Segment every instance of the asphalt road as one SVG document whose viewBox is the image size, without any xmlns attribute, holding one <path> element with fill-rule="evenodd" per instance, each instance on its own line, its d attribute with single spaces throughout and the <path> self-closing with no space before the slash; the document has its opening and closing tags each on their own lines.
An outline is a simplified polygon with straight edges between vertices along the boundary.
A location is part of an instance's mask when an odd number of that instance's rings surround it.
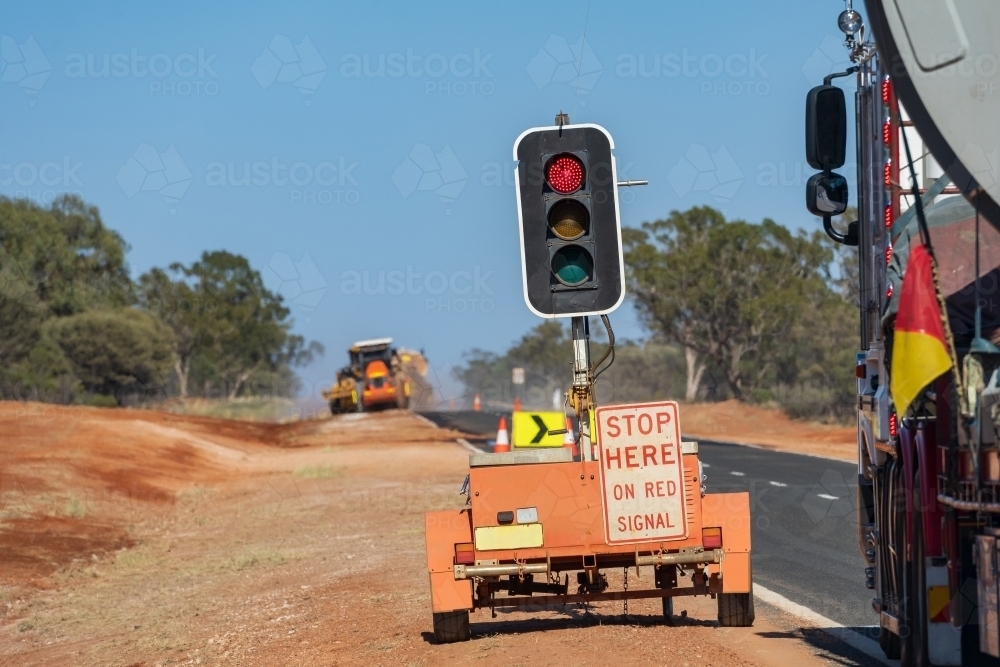
<svg viewBox="0 0 1000 667">
<path fill-rule="evenodd" d="M 842 625 L 858 629 L 878 623 L 871 606 L 872 592 L 865 588 L 864 562 L 857 546 L 856 497 L 856 466 L 850 463 L 796 454 L 700 440 L 700 460 L 706 465 L 708 492 L 749 491 L 751 496 L 752 536 L 754 579 L 765 587 Z M 457 429 L 478 437 L 469 437 L 470 442 L 486 450 L 492 444 L 500 413 L 478 412 L 427 412 L 422 415 L 439 425 Z"/>
</svg>

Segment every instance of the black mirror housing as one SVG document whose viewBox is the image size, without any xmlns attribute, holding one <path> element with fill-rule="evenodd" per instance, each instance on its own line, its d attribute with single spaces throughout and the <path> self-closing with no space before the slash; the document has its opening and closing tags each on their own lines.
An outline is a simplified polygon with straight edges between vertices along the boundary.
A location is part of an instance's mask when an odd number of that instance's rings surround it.
<svg viewBox="0 0 1000 667">
<path fill-rule="evenodd" d="M 846 179 L 839 174 L 832 172 L 828 174 L 822 173 L 815 174 L 808 179 L 806 189 L 806 205 L 808 210 L 815 215 L 821 217 L 830 217 L 839 215 L 847 211 L 849 192 Z"/>
<path fill-rule="evenodd" d="M 831 85 L 821 85 L 811 89 L 807 95 L 806 112 L 806 155 L 808 164 L 815 169 L 827 170 L 842 167 L 846 157 L 846 146 L 847 124 L 845 96 L 843 90 Z"/>
</svg>

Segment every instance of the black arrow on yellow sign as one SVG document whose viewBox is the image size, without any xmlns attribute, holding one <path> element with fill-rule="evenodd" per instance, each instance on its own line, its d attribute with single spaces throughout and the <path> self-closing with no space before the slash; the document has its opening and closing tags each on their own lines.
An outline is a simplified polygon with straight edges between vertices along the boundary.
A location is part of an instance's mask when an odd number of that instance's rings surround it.
<svg viewBox="0 0 1000 667">
<path fill-rule="evenodd" d="M 536 444 L 541 442 L 548 432 L 548 427 L 539 415 L 532 415 L 533 420 L 539 428 L 539 431 L 531 441 L 532 444 Z"/>
</svg>

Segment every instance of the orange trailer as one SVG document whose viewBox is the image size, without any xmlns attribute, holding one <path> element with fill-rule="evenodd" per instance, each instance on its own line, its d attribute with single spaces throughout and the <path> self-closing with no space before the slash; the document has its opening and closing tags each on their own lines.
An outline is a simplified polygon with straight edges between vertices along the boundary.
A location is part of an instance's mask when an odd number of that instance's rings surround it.
<svg viewBox="0 0 1000 667">
<path fill-rule="evenodd" d="M 718 600 L 718 620 L 722 626 L 750 626 L 753 622 L 749 493 L 705 493 L 696 442 L 681 442 L 676 403 L 658 403 L 634 406 L 612 406 L 596 410 L 597 441 L 591 453 L 575 461 L 571 449 L 515 449 L 509 453 L 472 454 L 465 488 L 469 501 L 464 509 L 430 512 L 425 517 L 427 557 L 435 638 L 439 643 L 468 640 L 470 613 L 483 608 L 512 607 L 530 609 L 547 605 L 662 597 L 664 615 L 670 620 L 673 596 L 708 595 Z M 654 571 L 637 579 L 638 586 L 611 591 L 603 569 L 625 567 Z"/>
</svg>

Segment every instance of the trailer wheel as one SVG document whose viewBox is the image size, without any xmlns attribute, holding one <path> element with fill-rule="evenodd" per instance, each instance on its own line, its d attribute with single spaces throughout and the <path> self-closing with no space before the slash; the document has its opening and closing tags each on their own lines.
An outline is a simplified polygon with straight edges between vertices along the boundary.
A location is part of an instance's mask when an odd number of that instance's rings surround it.
<svg viewBox="0 0 1000 667">
<path fill-rule="evenodd" d="M 434 641 L 439 644 L 450 643 L 470 640 L 470 633 L 469 614 L 468 609 L 448 612 L 433 613 Z"/>
<path fill-rule="evenodd" d="M 748 627 L 752 626 L 755 618 L 753 596 L 752 591 L 748 593 L 722 593 L 718 595 L 718 621 L 721 627 Z"/>
</svg>

